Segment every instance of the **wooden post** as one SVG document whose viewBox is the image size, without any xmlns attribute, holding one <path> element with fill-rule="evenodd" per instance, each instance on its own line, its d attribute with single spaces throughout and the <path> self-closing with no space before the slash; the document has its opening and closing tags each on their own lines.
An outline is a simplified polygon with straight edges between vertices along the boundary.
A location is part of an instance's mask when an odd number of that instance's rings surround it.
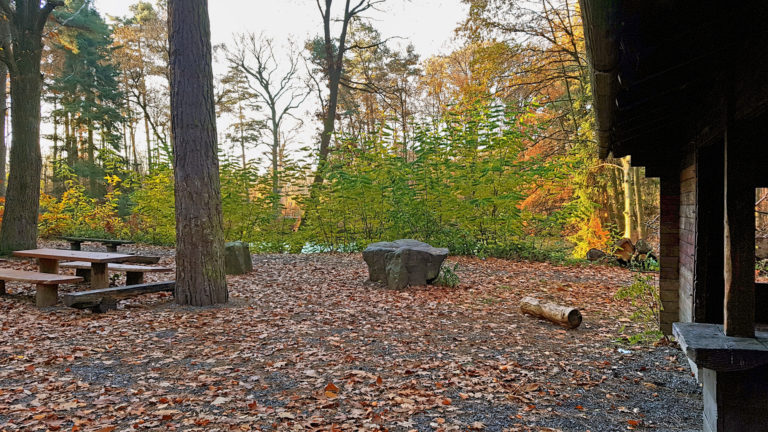
<svg viewBox="0 0 768 432">
<path fill-rule="evenodd" d="M 42 258 L 38 258 L 38 264 L 40 273 L 45 273 L 58 274 L 59 268 L 59 264 L 58 260 L 54 259 Z"/>
<path fill-rule="evenodd" d="M 46 307 L 53 306 L 57 303 L 58 297 L 58 285 L 52 284 L 53 285 L 40 284 L 36 284 L 36 307 Z"/>
<path fill-rule="evenodd" d="M 724 307 L 724 331 L 726 336 L 755 338 L 755 237 L 754 186 L 750 181 L 748 164 L 750 155 L 740 148 L 740 142 L 735 139 L 731 130 L 727 130 L 725 138 L 724 209 L 724 274 L 725 284 Z"/>
<path fill-rule="evenodd" d="M 95 263 L 95 262 L 91 264 L 91 289 L 98 289 L 107 288 L 109 285 L 109 281 L 106 263 Z"/>
</svg>

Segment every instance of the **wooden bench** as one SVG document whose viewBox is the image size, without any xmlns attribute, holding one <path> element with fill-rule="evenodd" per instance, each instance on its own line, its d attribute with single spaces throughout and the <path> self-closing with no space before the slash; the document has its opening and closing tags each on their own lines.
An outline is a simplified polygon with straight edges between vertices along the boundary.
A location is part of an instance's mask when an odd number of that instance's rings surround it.
<svg viewBox="0 0 768 432">
<path fill-rule="evenodd" d="M 6 294 L 5 285 L 6 281 L 13 281 L 26 282 L 36 284 L 36 306 L 41 307 L 52 306 L 56 304 L 58 297 L 58 285 L 64 283 L 77 283 L 83 281 L 83 278 L 78 276 L 62 275 L 47 273 L 6 269 L 0 269 L 0 294 Z"/>
<path fill-rule="evenodd" d="M 172 272 L 175 270 L 169 267 L 149 266 L 134 265 L 128 264 L 109 263 L 107 266 L 107 272 L 126 272 L 126 285 L 135 285 L 144 283 L 144 274 L 154 272 L 160 273 L 167 272 Z M 76 269 L 76 275 L 83 277 L 86 281 L 90 279 L 91 263 L 82 261 L 77 261 L 73 262 L 68 262 L 60 263 L 60 268 L 72 268 Z"/>
<path fill-rule="evenodd" d="M 132 244 L 135 242 L 127 240 L 111 239 L 83 238 L 76 237 L 60 237 L 69 242 L 71 250 L 81 250 L 81 243 L 86 242 L 96 242 L 101 243 L 106 247 L 108 252 L 117 252 L 117 247 L 121 245 Z"/>
<path fill-rule="evenodd" d="M 63 296 L 64 304 L 70 307 L 82 309 L 89 309 L 96 313 L 101 313 L 117 308 L 117 300 L 133 297 L 144 294 L 160 292 L 174 292 L 175 288 L 175 281 L 161 282 L 133 285 L 69 293 Z"/>
</svg>

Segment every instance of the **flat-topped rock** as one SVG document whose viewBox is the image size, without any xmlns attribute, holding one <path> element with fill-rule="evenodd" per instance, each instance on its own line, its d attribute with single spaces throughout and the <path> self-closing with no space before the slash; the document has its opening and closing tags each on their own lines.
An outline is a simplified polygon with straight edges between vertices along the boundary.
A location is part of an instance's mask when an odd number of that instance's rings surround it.
<svg viewBox="0 0 768 432">
<path fill-rule="evenodd" d="M 384 282 L 390 289 L 402 289 L 410 285 L 424 285 L 433 281 L 438 277 L 441 265 L 449 253 L 447 248 L 436 248 L 426 243 L 410 239 L 402 239 L 391 242 L 378 242 L 369 245 L 363 252 L 363 258 L 368 266 L 370 280 L 376 282 Z"/>
</svg>

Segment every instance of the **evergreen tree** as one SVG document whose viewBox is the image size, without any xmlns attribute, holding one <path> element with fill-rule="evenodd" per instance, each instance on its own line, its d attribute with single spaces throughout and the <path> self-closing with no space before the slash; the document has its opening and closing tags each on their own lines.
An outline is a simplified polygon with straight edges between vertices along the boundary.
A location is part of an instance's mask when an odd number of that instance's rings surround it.
<svg viewBox="0 0 768 432">
<path fill-rule="evenodd" d="M 75 172 L 89 180 L 89 192 L 96 196 L 98 181 L 104 174 L 98 162 L 98 155 L 106 158 L 108 154 L 120 149 L 119 125 L 122 120 L 121 109 L 123 96 L 118 87 L 118 71 L 112 60 L 112 41 L 110 28 L 87 0 L 73 0 L 62 10 L 56 13 L 57 20 L 69 22 L 71 26 L 60 34 L 54 48 L 64 51 L 62 68 L 54 78 L 49 90 L 59 97 L 59 109 L 53 113 L 60 117 L 67 116 L 70 120 L 69 134 L 75 134 L 82 137 L 79 150 L 77 140 L 69 136 L 65 141 L 69 143 L 66 149 L 69 161 L 74 163 Z M 100 144 L 97 148 L 97 136 Z"/>
</svg>

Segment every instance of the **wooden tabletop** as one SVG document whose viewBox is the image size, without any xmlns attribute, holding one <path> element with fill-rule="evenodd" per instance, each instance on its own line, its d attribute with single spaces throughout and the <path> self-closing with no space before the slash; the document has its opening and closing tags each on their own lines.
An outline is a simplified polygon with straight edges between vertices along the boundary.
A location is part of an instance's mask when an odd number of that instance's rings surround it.
<svg viewBox="0 0 768 432">
<path fill-rule="evenodd" d="M 11 269 L 0 269 L 0 279 L 8 281 L 21 281 L 46 285 L 50 284 L 71 283 L 75 283 L 83 281 L 82 277 L 66 275 L 15 270 Z"/>
<path fill-rule="evenodd" d="M 109 253 L 71 250 L 49 249 L 38 249 L 17 251 L 13 252 L 13 256 L 36 258 L 59 260 L 71 260 L 84 261 L 94 263 L 101 263 L 120 262 L 132 257 L 132 255 L 117 253 Z"/>
</svg>

